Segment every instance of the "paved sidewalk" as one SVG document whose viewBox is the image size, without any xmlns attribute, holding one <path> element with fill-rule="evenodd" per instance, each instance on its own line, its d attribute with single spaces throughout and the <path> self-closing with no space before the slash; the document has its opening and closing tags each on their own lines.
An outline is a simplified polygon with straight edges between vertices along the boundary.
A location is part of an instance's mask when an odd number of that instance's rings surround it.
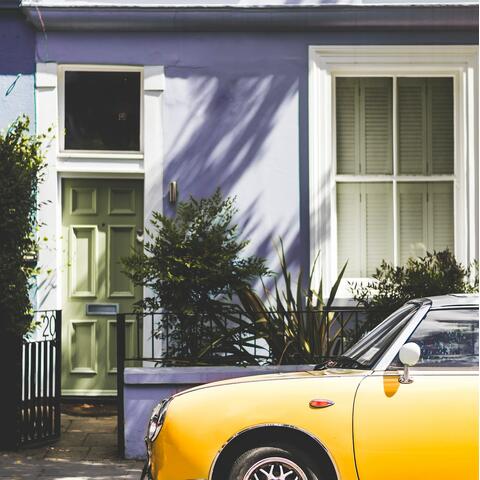
<svg viewBox="0 0 480 480">
<path fill-rule="evenodd" d="M 118 457 L 116 443 L 116 417 L 81 417 L 62 414 L 62 435 L 60 441 L 50 446 L 33 449 L 26 449 L 13 453 L 0 452 L 0 480 L 9 479 L 53 480 L 88 479 L 102 480 L 117 479 L 139 479 L 142 467 L 141 462 L 123 460 Z"/>
</svg>

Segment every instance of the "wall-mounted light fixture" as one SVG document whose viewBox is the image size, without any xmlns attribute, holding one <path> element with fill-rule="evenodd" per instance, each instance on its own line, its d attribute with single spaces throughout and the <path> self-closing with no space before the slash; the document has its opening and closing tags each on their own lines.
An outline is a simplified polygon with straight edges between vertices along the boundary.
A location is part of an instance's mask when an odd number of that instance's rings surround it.
<svg viewBox="0 0 480 480">
<path fill-rule="evenodd" d="M 175 181 L 171 181 L 169 184 L 169 202 L 172 204 L 176 204 L 177 200 L 178 192 L 177 182 Z"/>
</svg>

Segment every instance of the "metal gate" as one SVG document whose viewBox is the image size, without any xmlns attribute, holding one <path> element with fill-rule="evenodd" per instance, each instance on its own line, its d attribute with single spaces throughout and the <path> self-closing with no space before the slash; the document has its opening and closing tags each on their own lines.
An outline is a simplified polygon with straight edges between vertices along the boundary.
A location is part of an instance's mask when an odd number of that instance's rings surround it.
<svg viewBox="0 0 480 480">
<path fill-rule="evenodd" d="M 36 311 L 34 317 L 37 327 L 34 332 L 24 338 L 22 349 L 22 384 L 21 399 L 19 415 L 20 419 L 18 445 L 21 446 L 46 443 L 58 439 L 60 434 L 61 362 L 61 323 L 62 319 L 60 310 L 52 310 L 48 311 Z"/>
</svg>

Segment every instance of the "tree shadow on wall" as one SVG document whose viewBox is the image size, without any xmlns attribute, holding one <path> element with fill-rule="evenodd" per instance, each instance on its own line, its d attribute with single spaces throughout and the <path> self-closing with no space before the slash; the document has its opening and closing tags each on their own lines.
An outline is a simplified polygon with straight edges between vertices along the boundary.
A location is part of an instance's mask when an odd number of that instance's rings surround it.
<svg viewBox="0 0 480 480">
<path fill-rule="evenodd" d="M 272 143 L 282 141 L 274 130 L 280 119 L 280 113 L 298 93 L 298 76 L 283 73 L 253 76 L 226 73 L 221 76 L 199 76 L 192 78 L 180 69 L 169 69 L 167 75 L 175 81 L 188 81 L 188 94 L 191 98 L 183 98 L 182 103 L 178 104 L 178 91 L 173 105 L 166 97 L 166 110 L 180 108 L 183 115 L 181 125 L 175 125 L 176 135 L 165 153 L 164 183 L 166 188 L 171 180 L 179 180 L 180 200 L 185 199 L 190 195 L 198 198 L 211 195 L 218 186 L 224 195 L 237 196 L 238 216 L 236 220 L 239 224 L 242 238 L 252 239 L 251 252 L 269 258 L 270 267 L 275 268 L 279 264 L 271 265 L 275 257 L 272 242 L 280 237 L 284 239 L 288 257 L 293 261 L 292 268 L 299 268 L 301 243 L 300 238 L 299 211 L 291 208 L 281 213 L 282 202 L 299 202 L 298 198 L 285 198 L 284 186 L 290 181 L 297 182 L 292 188 L 292 195 L 300 192 L 298 169 L 298 145 L 293 146 L 295 155 L 292 159 L 279 158 L 283 149 Z M 165 197 L 164 203 L 167 213 L 175 213 Z M 288 178 L 293 169 L 297 170 L 295 178 Z M 274 212 L 274 218 L 269 218 L 268 212 Z"/>
</svg>

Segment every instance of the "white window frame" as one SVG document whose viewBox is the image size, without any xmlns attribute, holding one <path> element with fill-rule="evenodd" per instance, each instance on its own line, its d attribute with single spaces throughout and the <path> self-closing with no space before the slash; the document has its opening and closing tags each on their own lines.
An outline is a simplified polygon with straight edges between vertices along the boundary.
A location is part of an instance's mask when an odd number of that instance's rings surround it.
<svg viewBox="0 0 480 480">
<path fill-rule="evenodd" d="M 326 291 L 332 286 L 337 276 L 336 187 L 337 178 L 336 168 L 335 93 L 335 76 L 376 76 L 405 77 L 454 77 L 454 175 L 419 176 L 401 176 L 401 181 L 454 181 L 454 230 L 455 254 L 460 261 L 468 263 L 478 256 L 477 220 L 478 186 L 477 178 L 478 172 L 478 86 L 478 46 L 413 46 L 310 46 L 309 51 L 309 177 L 310 199 L 310 259 L 311 265 L 319 251 L 321 268 L 314 275 L 316 283 L 323 276 Z M 362 181 L 391 181 L 395 175 L 362 175 Z M 354 279 L 344 279 L 338 295 L 341 299 L 351 297 L 347 283 Z M 396 97 L 393 102 L 394 131 L 394 147 L 396 144 Z M 342 175 L 342 180 L 357 181 L 357 176 Z M 396 237 L 394 241 L 395 257 L 398 249 Z M 394 165 L 398 162 L 394 150 Z M 361 283 L 369 279 L 355 279 Z M 396 207 L 394 203 L 394 218 L 396 215 Z M 393 199 L 396 203 L 396 191 Z"/>
<path fill-rule="evenodd" d="M 135 66 L 101 65 L 93 65 L 63 64 L 58 66 L 58 103 L 59 127 L 58 156 L 61 158 L 91 159 L 89 158 L 127 159 L 132 160 L 139 159 L 143 159 L 144 145 L 144 68 Z M 65 149 L 65 71 L 78 72 L 136 72 L 140 74 L 140 89 L 138 93 L 140 102 L 139 149 L 134 151 L 74 149 Z"/>
</svg>

